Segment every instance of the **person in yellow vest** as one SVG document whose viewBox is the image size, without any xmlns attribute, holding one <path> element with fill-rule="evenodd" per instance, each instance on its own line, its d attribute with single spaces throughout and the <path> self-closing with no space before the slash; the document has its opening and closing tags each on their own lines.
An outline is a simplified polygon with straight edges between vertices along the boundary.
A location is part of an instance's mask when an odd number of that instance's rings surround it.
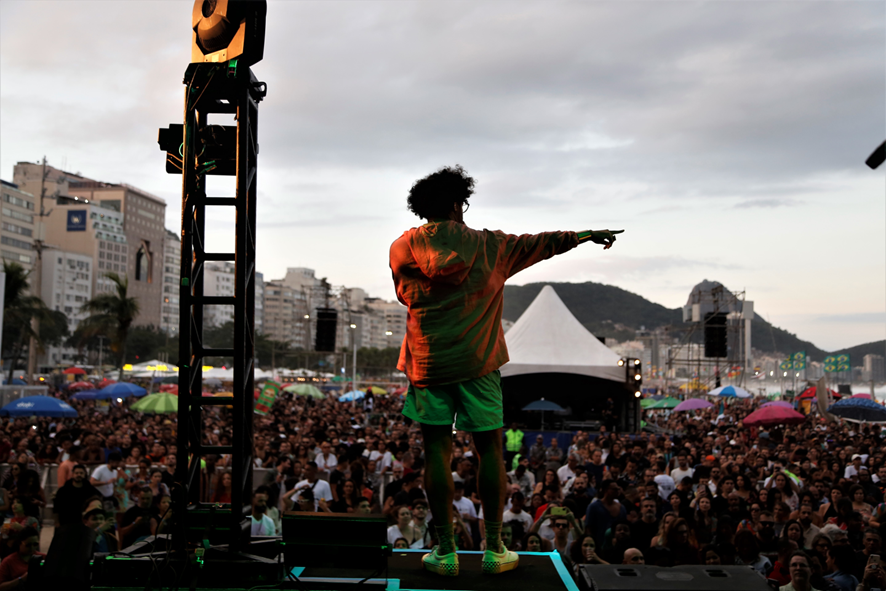
<svg viewBox="0 0 886 591">
<path fill-rule="evenodd" d="M 505 434 L 505 445 L 506 449 L 505 458 L 505 466 L 510 467 L 511 464 L 515 455 L 519 453 L 523 445 L 524 433 L 518 429 L 517 424 L 514 422 Z"/>
</svg>

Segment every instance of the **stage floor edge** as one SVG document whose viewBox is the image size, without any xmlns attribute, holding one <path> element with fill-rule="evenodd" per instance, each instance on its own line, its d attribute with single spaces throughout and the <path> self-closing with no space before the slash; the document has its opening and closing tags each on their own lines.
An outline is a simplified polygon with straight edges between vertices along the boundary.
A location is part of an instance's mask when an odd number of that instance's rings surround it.
<svg viewBox="0 0 886 591">
<path fill-rule="evenodd" d="M 558 552 L 543 553 L 519 552 L 520 562 L 517 569 L 496 575 L 483 575 L 481 568 L 482 551 L 458 551 L 460 574 L 456 577 L 445 577 L 425 571 L 421 566 L 421 558 L 429 550 L 396 550 L 389 559 L 386 591 L 497 591 L 521 589 L 531 589 L 535 591 L 578 591 L 578 587 Z M 343 577 L 340 569 L 297 567 L 290 572 L 309 587 L 312 580 L 333 580 L 357 582 L 363 578 Z M 385 577 L 373 577 L 374 581 L 385 580 Z"/>
</svg>

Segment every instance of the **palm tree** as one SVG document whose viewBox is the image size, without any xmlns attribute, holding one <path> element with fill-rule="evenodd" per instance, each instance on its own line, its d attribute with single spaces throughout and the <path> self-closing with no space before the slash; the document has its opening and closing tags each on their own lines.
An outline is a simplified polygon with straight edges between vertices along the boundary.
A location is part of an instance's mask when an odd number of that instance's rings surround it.
<svg viewBox="0 0 886 591">
<path fill-rule="evenodd" d="M 52 315 L 41 298 L 30 294 L 29 289 L 28 276 L 30 272 L 17 263 L 3 260 L 3 269 L 5 273 L 5 286 L 3 320 L 4 350 L 12 350 L 12 358 L 8 378 L 8 383 L 12 383 L 15 368 L 24 349 L 25 343 L 33 336 L 40 347 L 42 342 L 39 334 L 33 329 L 32 319 L 42 320 L 49 319 Z"/>
<path fill-rule="evenodd" d="M 107 335 L 110 340 L 110 347 L 117 357 L 118 376 L 122 379 L 126 344 L 128 334 L 130 327 L 140 311 L 139 303 L 136 297 L 128 297 L 128 278 L 122 277 L 115 273 L 108 273 L 104 275 L 114 283 L 114 292 L 100 294 L 83 304 L 82 310 L 91 314 L 79 323 L 78 332 L 87 338 L 100 334 Z"/>
</svg>

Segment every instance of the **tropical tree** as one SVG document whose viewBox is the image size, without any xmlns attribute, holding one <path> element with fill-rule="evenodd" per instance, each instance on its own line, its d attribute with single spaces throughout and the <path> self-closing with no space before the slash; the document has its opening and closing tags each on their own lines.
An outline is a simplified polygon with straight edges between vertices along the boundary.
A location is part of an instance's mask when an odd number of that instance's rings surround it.
<svg viewBox="0 0 886 591">
<path fill-rule="evenodd" d="M 51 320 L 51 315 L 50 311 L 39 297 L 30 294 L 29 289 L 28 276 L 30 272 L 24 269 L 20 264 L 4 260 L 5 284 L 3 327 L 3 339 L 2 350 L 10 353 L 11 359 L 8 381 L 11 385 L 14 374 L 14 370 L 20 359 L 26 343 L 31 337 L 35 338 L 38 346 L 42 346 L 41 336 L 33 329 L 32 320 Z"/>
<path fill-rule="evenodd" d="M 115 273 L 108 273 L 104 275 L 114 283 L 112 292 L 100 294 L 83 304 L 82 310 L 91 315 L 80 322 L 77 331 L 85 339 L 100 334 L 105 335 L 109 338 L 111 351 L 115 354 L 120 378 L 122 376 L 127 340 L 131 325 L 140 312 L 140 307 L 137 298 L 128 296 L 128 279 Z"/>
</svg>

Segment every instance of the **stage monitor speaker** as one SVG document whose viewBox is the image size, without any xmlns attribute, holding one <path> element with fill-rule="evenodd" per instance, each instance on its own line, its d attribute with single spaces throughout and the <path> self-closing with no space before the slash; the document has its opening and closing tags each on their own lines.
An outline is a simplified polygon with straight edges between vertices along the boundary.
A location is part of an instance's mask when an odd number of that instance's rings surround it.
<svg viewBox="0 0 886 591">
<path fill-rule="evenodd" d="M 284 561 L 287 567 L 324 567 L 344 569 L 364 569 L 380 571 L 386 568 L 388 557 L 392 555 L 392 549 L 387 540 L 387 522 L 385 518 L 375 515 L 347 514 L 334 514 L 322 512 L 286 512 L 282 518 L 282 532 Z"/>
<path fill-rule="evenodd" d="M 192 63 L 215 62 L 225 62 L 236 58 L 241 65 L 248 67 L 262 60 L 266 24 L 267 0 L 196 0 L 192 13 Z"/>
<path fill-rule="evenodd" d="M 315 351 L 322 352 L 334 352 L 336 344 L 337 320 L 337 310 L 333 308 L 319 308 L 315 310 L 317 316 L 315 342 Z"/>
<path fill-rule="evenodd" d="M 67 589 L 74 590 L 90 588 L 90 566 L 94 553 L 94 543 L 97 535 L 94 530 L 82 524 L 76 523 L 63 526 L 55 530 L 48 552 L 39 571 L 39 577 L 31 577 L 29 568 L 29 582 L 37 588 L 54 589 Z"/>
<path fill-rule="evenodd" d="M 689 566 L 663 567 L 640 565 L 582 565 L 578 582 L 580 591 L 772 591 L 765 579 L 748 566 Z"/>
<path fill-rule="evenodd" d="M 727 347 L 727 317 L 726 313 L 721 312 L 705 314 L 704 329 L 704 353 L 707 358 L 724 358 L 728 356 Z"/>
<path fill-rule="evenodd" d="M 836 387 L 838 388 L 838 393 L 842 396 L 852 396 L 851 384 L 840 384 Z"/>
</svg>

